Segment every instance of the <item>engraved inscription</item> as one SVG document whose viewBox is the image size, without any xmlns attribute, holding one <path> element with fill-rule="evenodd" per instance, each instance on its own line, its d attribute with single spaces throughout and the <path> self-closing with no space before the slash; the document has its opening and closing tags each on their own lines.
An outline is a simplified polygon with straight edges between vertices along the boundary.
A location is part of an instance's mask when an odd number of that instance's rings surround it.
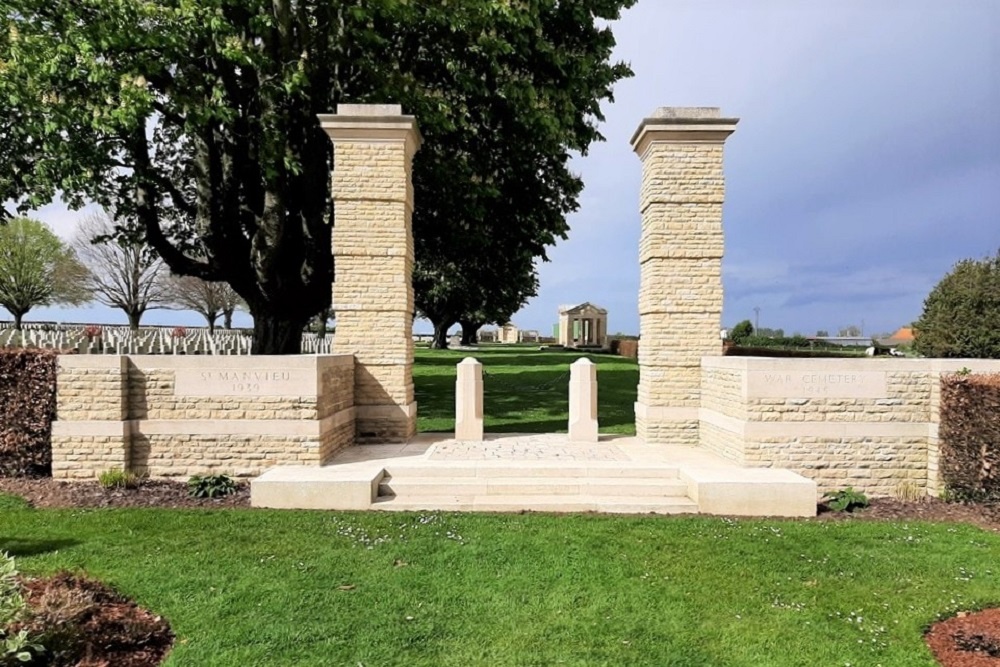
<svg viewBox="0 0 1000 667">
<path fill-rule="evenodd" d="M 315 374 L 305 369 L 267 369 L 245 370 L 221 369 L 176 369 L 174 395 L 203 396 L 292 396 L 305 395 L 315 390 Z"/>
<path fill-rule="evenodd" d="M 750 398 L 887 398 L 886 374 L 884 371 L 841 371 L 805 372 L 749 371 L 747 387 Z"/>
</svg>

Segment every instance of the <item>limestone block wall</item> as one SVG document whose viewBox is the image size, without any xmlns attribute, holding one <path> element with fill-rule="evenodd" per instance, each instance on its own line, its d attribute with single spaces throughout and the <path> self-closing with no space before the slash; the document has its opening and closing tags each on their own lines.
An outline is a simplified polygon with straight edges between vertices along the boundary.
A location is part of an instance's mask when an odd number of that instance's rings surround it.
<svg viewBox="0 0 1000 667">
<path fill-rule="evenodd" d="M 57 377 L 57 416 L 53 426 L 53 476 L 61 478 L 92 478 L 113 466 L 153 477 L 188 477 L 195 474 L 224 473 L 240 477 L 256 476 L 275 464 L 324 464 L 341 448 L 354 442 L 354 361 L 352 356 L 202 357 L 155 355 L 115 356 L 64 356 L 59 358 Z"/>
<path fill-rule="evenodd" d="M 976 360 L 914 360 L 890 358 L 838 359 L 782 359 L 739 357 L 707 357 L 702 360 L 702 406 L 700 412 L 700 443 L 705 447 L 725 457 L 745 465 L 788 468 L 813 479 L 823 491 L 852 486 L 874 495 L 891 495 L 902 482 L 912 482 L 931 494 L 940 490 L 937 472 L 937 425 L 941 374 L 967 367 L 984 372 L 1000 370 L 1000 362 Z"/>
</svg>

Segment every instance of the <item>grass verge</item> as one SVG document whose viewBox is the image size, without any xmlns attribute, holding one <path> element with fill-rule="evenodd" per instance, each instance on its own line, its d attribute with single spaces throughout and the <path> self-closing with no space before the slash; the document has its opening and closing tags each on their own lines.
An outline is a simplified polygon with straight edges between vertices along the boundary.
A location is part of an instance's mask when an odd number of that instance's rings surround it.
<svg viewBox="0 0 1000 667">
<path fill-rule="evenodd" d="M 167 665 L 231 666 L 264 665 L 406 665 L 410 666 L 527 665 L 773 666 L 830 665 L 931 666 L 935 664 L 921 638 L 926 626 L 943 614 L 1000 603 L 1000 536 L 962 525 L 590 516 L 333 513 L 297 511 L 34 510 L 0 499 L 0 549 L 10 551 L 25 571 L 83 570 L 107 582 L 169 620 L 179 638 Z"/>
</svg>

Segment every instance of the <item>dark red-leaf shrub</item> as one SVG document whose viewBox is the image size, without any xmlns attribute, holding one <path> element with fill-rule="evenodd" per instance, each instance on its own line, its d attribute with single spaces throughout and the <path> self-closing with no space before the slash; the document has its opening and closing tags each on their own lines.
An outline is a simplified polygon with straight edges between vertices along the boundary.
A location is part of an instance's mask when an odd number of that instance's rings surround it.
<svg viewBox="0 0 1000 667">
<path fill-rule="evenodd" d="M 51 424 L 55 415 L 56 401 L 56 353 L 47 350 L 29 349 L 0 349 L 0 476 L 38 476 L 51 474 Z"/>
<path fill-rule="evenodd" d="M 939 469 L 946 487 L 960 497 L 1000 499 L 1000 374 L 984 374 L 976 375 L 960 373 L 941 377 L 941 390 L 939 440 Z"/>
</svg>

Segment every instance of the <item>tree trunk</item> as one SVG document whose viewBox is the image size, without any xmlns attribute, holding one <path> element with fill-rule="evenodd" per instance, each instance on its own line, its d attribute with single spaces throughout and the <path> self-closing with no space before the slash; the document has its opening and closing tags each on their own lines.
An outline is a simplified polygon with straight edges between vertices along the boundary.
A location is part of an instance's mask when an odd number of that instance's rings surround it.
<svg viewBox="0 0 1000 667">
<path fill-rule="evenodd" d="M 20 331 L 22 330 L 22 318 L 25 312 L 16 311 L 12 312 L 14 319 L 14 326 L 15 330 Z"/>
<path fill-rule="evenodd" d="M 302 332 L 309 318 L 286 318 L 267 313 L 252 313 L 254 321 L 254 336 L 251 354 L 258 355 L 289 355 L 300 354 L 301 348 Z"/>
<path fill-rule="evenodd" d="M 441 322 L 439 323 L 434 323 L 434 334 L 431 346 L 432 349 L 448 349 L 448 330 L 452 324 L 451 322 Z"/>
<path fill-rule="evenodd" d="M 224 326 L 225 330 L 232 330 L 232 320 L 234 311 L 233 309 L 223 310 Z"/>
<path fill-rule="evenodd" d="M 140 320 L 143 313 L 134 311 L 126 311 L 129 326 L 132 331 L 138 331 L 140 324 Z"/>
<path fill-rule="evenodd" d="M 478 344 L 478 331 L 481 326 L 480 322 L 463 321 L 459 322 L 462 328 L 461 346 L 472 346 Z"/>
</svg>

